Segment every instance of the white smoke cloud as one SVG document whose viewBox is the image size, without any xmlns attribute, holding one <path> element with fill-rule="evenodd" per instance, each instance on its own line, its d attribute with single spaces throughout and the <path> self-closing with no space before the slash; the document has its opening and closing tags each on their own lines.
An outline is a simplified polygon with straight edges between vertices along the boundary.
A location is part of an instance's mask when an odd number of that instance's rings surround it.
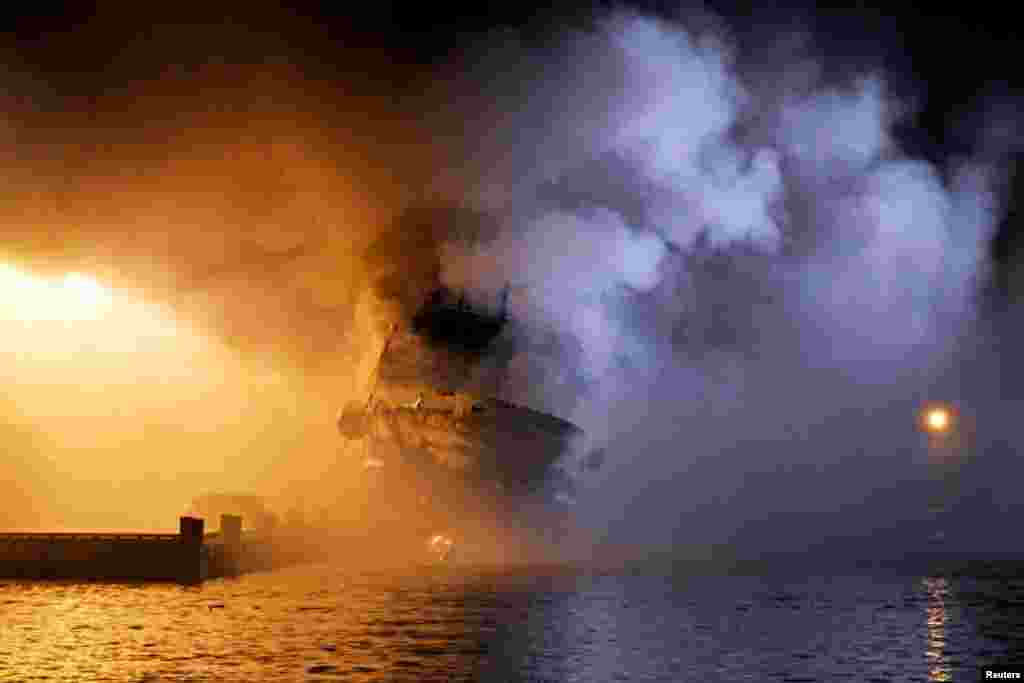
<svg viewBox="0 0 1024 683">
<path fill-rule="evenodd" d="M 702 147 L 725 135 L 734 122 L 744 96 L 743 90 L 732 76 L 726 56 L 716 44 L 705 41 L 697 44 L 689 35 L 651 20 L 634 18 L 611 27 L 611 42 L 625 63 L 627 85 L 622 95 L 624 117 L 615 136 L 615 147 L 624 152 L 642 158 L 653 174 L 674 184 L 700 175 Z"/>
<path fill-rule="evenodd" d="M 831 89 L 802 98 L 786 98 L 778 115 L 777 143 L 799 162 L 810 167 L 810 172 L 827 173 L 836 165 L 850 174 L 862 171 L 889 149 L 891 143 L 889 135 L 890 118 L 882 82 L 875 77 L 862 80 L 849 93 Z"/>
<path fill-rule="evenodd" d="M 903 448 L 913 439 L 908 400 L 922 391 L 929 372 L 946 361 L 954 340 L 971 318 L 972 287 L 983 265 L 982 250 L 997 224 L 999 168 L 981 158 L 943 169 L 901 151 L 893 126 L 909 117 L 912 108 L 888 91 L 884 74 L 870 72 L 828 82 L 827 71 L 800 51 L 772 67 L 740 65 L 725 37 L 642 16 L 608 18 L 591 34 L 567 38 L 567 56 L 553 72 L 520 71 L 514 65 L 534 58 L 510 59 L 489 78 L 509 81 L 528 94 L 521 111 L 504 113 L 488 144 L 516 155 L 516 165 L 490 167 L 487 183 L 516 189 L 488 205 L 500 215 L 505 229 L 493 243 L 444 267 L 450 284 L 495 290 L 504 280 L 528 285 L 514 300 L 514 314 L 573 338 L 581 347 L 582 375 L 593 381 L 563 405 L 547 406 L 581 423 L 596 444 L 608 444 L 615 491 L 601 485 L 597 515 L 609 523 L 652 483 L 703 471 L 677 485 L 669 509 L 694 512 L 711 492 L 726 499 L 744 488 L 745 472 L 803 462 L 843 463 L 847 494 L 832 497 L 831 504 L 849 503 L 874 484 L 857 453 Z M 531 375 L 536 397 L 555 395 L 553 375 Z M 758 511 L 738 503 L 729 523 L 739 527 Z M 748 459 L 754 444 L 776 444 L 756 467 Z M 709 452 L 717 465 L 696 465 Z M 835 420 L 838 414 L 852 415 L 849 426 Z M 838 451 L 832 433 L 848 439 Z M 551 140 L 572 140 L 552 149 Z"/>
</svg>

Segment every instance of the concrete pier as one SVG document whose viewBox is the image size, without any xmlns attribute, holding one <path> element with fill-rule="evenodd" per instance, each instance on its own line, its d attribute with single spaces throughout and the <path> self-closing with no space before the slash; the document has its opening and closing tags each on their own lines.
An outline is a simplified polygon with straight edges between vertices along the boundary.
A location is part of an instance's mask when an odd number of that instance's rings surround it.
<svg viewBox="0 0 1024 683">
<path fill-rule="evenodd" d="M 44 532 L 0 533 L 0 578 L 147 581 L 170 581 L 192 584 L 209 579 L 311 561 L 323 555 L 306 535 L 243 532 L 242 516 L 221 514 L 219 532 L 204 533 L 205 524 L 202 518 L 182 517 L 179 521 L 179 533 L 50 533 Z"/>
<path fill-rule="evenodd" d="M 83 533 L 0 533 L 0 578 L 55 579 L 144 580 L 192 583 L 202 581 L 208 574 L 206 553 L 203 542 L 203 519 L 182 517 L 178 534 Z"/>
</svg>

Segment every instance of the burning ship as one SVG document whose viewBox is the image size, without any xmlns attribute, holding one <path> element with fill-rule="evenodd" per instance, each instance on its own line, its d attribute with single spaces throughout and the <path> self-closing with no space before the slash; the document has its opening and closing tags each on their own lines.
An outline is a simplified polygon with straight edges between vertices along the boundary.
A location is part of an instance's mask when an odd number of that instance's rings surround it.
<svg viewBox="0 0 1024 683">
<path fill-rule="evenodd" d="M 508 287 L 503 291 L 497 312 L 469 305 L 463 295 L 439 286 L 410 318 L 392 327 L 381 349 L 366 403 L 349 405 L 338 414 L 338 427 L 344 438 L 361 443 L 369 487 L 376 502 L 367 512 L 376 533 L 404 539 L 442 559 L 458 557 L 504 560 L 524 559 L 558 546 L 567 531 L 572 479 L 559 463 L 583 431 L 566 420 L 499 398 L 512 355 L 508 312 Z M 388 504 L 394 500 L 415 501 L 399 510 Z"/>
</svg>

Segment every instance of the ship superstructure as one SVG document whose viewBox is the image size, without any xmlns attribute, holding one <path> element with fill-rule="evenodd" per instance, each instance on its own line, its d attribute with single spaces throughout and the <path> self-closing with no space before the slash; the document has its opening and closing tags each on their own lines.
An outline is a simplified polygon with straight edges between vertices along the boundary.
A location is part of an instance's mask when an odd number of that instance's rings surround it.
<svg viewBox="0 0 1024 683">
<path fill-rule="evenodd" d="M 367 467 L 375 470 L 374 483 L 389 496 L 409 496 L 422 502 L 419 532 L 432 540 L 440 529 L 461 529 L 465 535 L 470 528 L 530 528 L 548 535 L 565 520 L 565 498 L 558 496 L 559 484 L 566 481 L 556 464 L 583 432 L 569 421 L 498 398 L 511 355 L 501 336 L 509 320 L 507 311 L 508 289 L 502 292 L 497 312 L 481 310 L 468 304 L 464 296 L 440 287 L 408 321 L 393 327 L 382 348 L 366 404 L 349 406 L 339 414 L 338 427 L 344 437 L 363 442 Z"/>
</svg>

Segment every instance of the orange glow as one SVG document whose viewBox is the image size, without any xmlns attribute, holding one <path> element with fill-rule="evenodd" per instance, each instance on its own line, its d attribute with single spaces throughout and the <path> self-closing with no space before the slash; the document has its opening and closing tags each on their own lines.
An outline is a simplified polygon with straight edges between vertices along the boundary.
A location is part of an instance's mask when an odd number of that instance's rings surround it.
<svg viewBox="0 0 1024 683">
<path fill-rule="evenodd" d="M 296 390 L 279 366 L 265 359 L 242 357 L 165 306 L 140 298 L 135 290 L 113 288 L 84 273 L 42 273 L 0 262 L 0 376 L 6 389 L 0 401 L 0 447 L 12 454 L 10 462 L 0 464 L 0 479 L 17 481 L 21 502 L 0 501 L 0 526 L 34 527 L 173 528 L 184 503 L 208 489 L 251 488 L 282 445 L 295 439 L 305 418 L 297 413 Z"/>
<path fill-rule="evenodd" d="M 952 428 L 954 422 L 952 412 L 948 407 L 942 406 L 934 406 L 925 410 L 922 417 L 922 425 L 925 431 L 935 434 L 943 434 L 949 432 Z"/>
<path fill-rule="evenodd" d="M 26 273 L 8 264 L 0 264 L 0 300 L 2 304 L 1 316 L 29 322 L 39 321 L 94 319 L 103 316 L 111 303 L 111 295 L 108 289 L 92 278 L 78 273 L 71 273 L 59 280 L 50 279 Z"/>
<path fill-rule="evenodd" d="M 948 431 L 952 423 L 952 419 L 946 409 L 942 408 L 935 408 L 928 412 L 928 430 L 934 432 L 944 432 Z"/>
<path fill-rule="evenodd" d="M 0 250 L 0 431 L 0 478 L 15 495 L 0 501 L 0 524 L 148 529 L 150 523 L 174 527 L 185 503 L 203 492 L 234 491 L 266 494 L 282 512 L 295 499 L 325 501 L 355 525 L 363 511 L 357 502 L 337 504 L 339 486 L 354 499 L 363 481 L 362 458 L 339 458 L 339 450 L 359 451 L 363 444 L 340 444 L 327 408 L 349 400 L 365 400 L 364 382 L 376 360 L 377 309 L 359 303 L 365 280 L 362 255 L 404 202 L 407 180 L 398 178 L 377 138 L 400 150 L 404 173 L 433 178 L 430 144 L 416 145 L 415 118 L 396 110 L 390 97 L 350 95 L 301 79 L 302 69 L 238 66 L 133 85 L 96 99 L 88 116 L 56 111 L 60 136 L 20 139 L 4 161 L 10 199 L 3 204 L 4 238 Z M 364 131 L 362 114 L 348 121 L 350 104 L 376 113 Z M 356 318 L 351 330 L 343 324 L 349 314 Z"/>
<path fill-rule="evenodd" d="M 944 431 L 948 429 L 950 420 L 948 412 L 942 409 L 934 409 L 929 412 L 927 417 L 929 429 L 933 431 Z"/>
<path fill-rule="evenodd" d="M 431 553 L 439 560 L 446 560 L 450 558 L 454 548 L 454 541 L 450 536 L 443 534 L 434 534 L 431 538 L 428 545 Z"/>
<path fill-rule="evenodd" d="M 117 292 L 85 274 L 73 272 L 59 278 L 46 277 L 26 272 L 9 264 L 0 264 L 0 329 L 3 333 L 0 348 L 34 355 L 65 351 L 87 345 L 97 350 L 120 351 L 139 350 L 139 341 L 175 337 L 177 343 L 187 342 L 181 333 L 185 331 L 163 310 L 126 294 Z M 74 336 L 57 335 L 58 328 L 63 329 L 67 325 L 74 325 Z"/>
<path fill-rule="evenodd" d="M 929 665 L 929 681 L 938 682 L 952 681 L 951 672 L 951 666 L 946 652 L 947 646 L 947 636 L 946 629 L 947 623 L 946 598 L 949 592 L 948 582 L 944 577 L 924 579 L 923 584 L 923 590 L 927 593 L 928 603 L 926 615 L 927 639 L 927 647 L 925 655 Z"/>
</svg>

